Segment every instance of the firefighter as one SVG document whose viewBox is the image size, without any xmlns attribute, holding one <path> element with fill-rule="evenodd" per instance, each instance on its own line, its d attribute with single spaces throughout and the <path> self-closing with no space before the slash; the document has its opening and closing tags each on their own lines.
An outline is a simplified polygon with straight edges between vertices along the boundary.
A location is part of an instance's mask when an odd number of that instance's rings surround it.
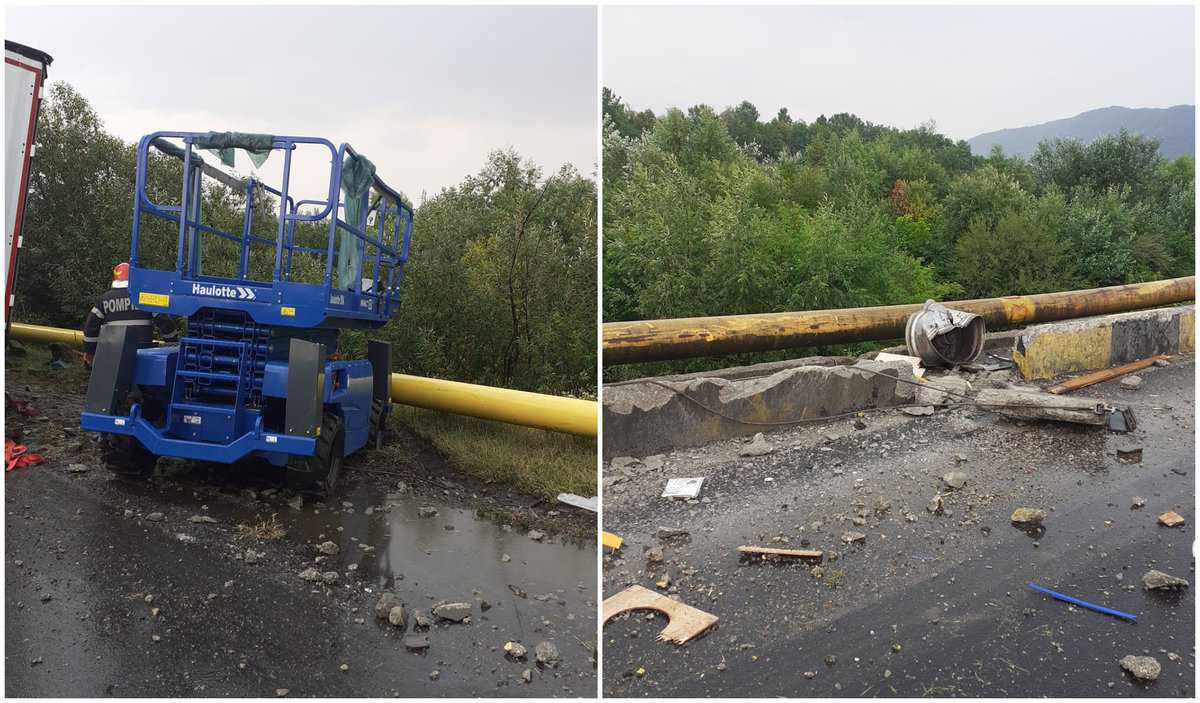
<svg viewBox="0 0 1200 703">
<path fill-rule="evenodd" d="M 175 326 L 170 317 L 164 314 L 155 315 L 150 312 L 134 309 L 128 290 L 129 264 L 123 262 L 114 267 L 111 288 L 104 293 L 91 310 L 83 327 L 84 351 L 84 361 L 86 366 L 91 367 L 99 338 L 101 327 L 110 324 L 155 326 L 161 335 L 168 335 L 174 332 Z"/>
</svg>

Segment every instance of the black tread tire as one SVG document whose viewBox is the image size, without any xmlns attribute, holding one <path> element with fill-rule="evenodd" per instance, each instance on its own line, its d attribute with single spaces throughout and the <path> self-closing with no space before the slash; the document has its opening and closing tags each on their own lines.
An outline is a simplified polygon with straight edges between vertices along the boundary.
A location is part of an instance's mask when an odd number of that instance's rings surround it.
<svg viewBox="0 0 1200 703">
<path fill-rule="evenodd" d="M 137 439 L 129 435 L 105 434 L 100 438 L 101 458 L 107 469 L 117 475 L 128 478 L 148 479 L 153 473 L 158 457 L 145 448 Z"/>
<path fill-rule="evenodd" d="M 102 434 L 100 446 L 102 460 L 108 470 L 117 475 L 128 478 L 147 479 L 153 474 L 158 457 L 147 449 L 135 437 L 118 434 Z M 157 423 L 165 412 L 161 398 L 155 395 L 146 395 L 139 389 L 130 394 L 130 400 L 142 403 L 142 416 L 153 423 Z"/>
<path fill-rule="evenodd" d="M 390 402 L 382 399 L 377 399 L 372 402 L 369 421 L 369 434 L 367 446 L 371 449 L 380 448 L 387 440 L 387 423 L 390 407 Z"/>
<path fill-rule="evenodd" d="M 324 415 L 320 434 L 317 439 L 315 453 L 311 456 L 295 456 L 288 461 L 288 477 L 301 490 L 328 495 L 332 494 L 336 486 L 344 459 L 344 430 L 342 418 L 336 413 L 327 411 Z"/>
</svg>

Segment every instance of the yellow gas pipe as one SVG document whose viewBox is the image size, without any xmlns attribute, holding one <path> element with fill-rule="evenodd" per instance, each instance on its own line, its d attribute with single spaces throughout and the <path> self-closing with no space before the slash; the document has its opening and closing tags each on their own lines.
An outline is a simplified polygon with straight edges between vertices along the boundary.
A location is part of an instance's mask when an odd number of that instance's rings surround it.
<svg viewBox="0 0 1200 703">
<path fill-rule="evenodd" d="M 591 401 L 401 374 L 391 374 L 391 402 L 513 424 L 588 437 L 597 437 L 597 404 Z M 13 322 L 9 325 L 8 336 L 25 341 L 45 343 L 55 342 L 82 347 L 83 337 L 79 331 Z"/>
<path fill-rule="evenodd" d="M 903 338 L 907 316 L 922 309 L 920 304 L 905 305 L 604 323 L 603 328 L 603 364 L 613 365 L 845 343 Z M 950 302 L 946 306 L 983 316 L 989 330 L 1035 323 L 1138 310 L 1191 301 L 1195 296 L 1195 276 L 1094 289 Z"/>
</svg>

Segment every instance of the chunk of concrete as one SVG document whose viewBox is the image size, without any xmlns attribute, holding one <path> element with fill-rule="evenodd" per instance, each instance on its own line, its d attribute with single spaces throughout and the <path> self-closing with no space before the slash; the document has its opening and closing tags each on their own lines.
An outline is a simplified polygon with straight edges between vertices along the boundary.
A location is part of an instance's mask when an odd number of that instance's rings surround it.
<svg viewBox="0 0 1200 703">
<path fill-rule="evenodd" d="M 750 423 L 791 421 L 911 403 L 916 391 L 911 366 L 900 362 L 859 361 L 855 365 L 790 367 L 761 377 L 731 378 L 723 371 L 684 380 L 654 379 L 606 387 L 603 396 L 605 457 L 645 456 L 667 450 L 757 433 L 761 427 Z"/>
</svg>

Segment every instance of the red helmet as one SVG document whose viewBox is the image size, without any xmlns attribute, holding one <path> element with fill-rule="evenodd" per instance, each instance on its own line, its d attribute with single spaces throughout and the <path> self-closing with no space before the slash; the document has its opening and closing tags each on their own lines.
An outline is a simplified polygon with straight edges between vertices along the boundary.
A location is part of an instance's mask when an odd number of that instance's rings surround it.
<svg viewBox="0 0 1200 703">
<path fill-rule="evenodd" d="M 129 271 L 129 263 L 123 262 L 115 266 L 112 270 L 112 287 L 117 288 L 121 288 L 128 287 Z"/>
</svg>

